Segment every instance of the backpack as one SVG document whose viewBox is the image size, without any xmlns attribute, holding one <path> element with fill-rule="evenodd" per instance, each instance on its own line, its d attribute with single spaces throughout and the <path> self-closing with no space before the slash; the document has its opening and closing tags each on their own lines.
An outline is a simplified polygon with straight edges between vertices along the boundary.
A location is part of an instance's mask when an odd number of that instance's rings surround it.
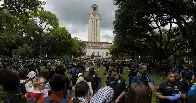
<svg viewBox="0 0 196 103">
<path fill-rule="evenodd" d="M 63 99 L 59 102 L 57 102 L 53 100 L 51 100 L 50 96 L 44 98 L 44 103 L 67 103 L 68 99 L 67 101 L 67 97 L 66 99 Z"/>
<path fill-rule="evenodd" d="M 40 93 L 38 94 L 33 98 L 32 99 L 30 93 L 27 94 L 28 100 L 27 98 L 27 103 L 37 103 L 38 98 L 44 93 Z"/>
</svg>

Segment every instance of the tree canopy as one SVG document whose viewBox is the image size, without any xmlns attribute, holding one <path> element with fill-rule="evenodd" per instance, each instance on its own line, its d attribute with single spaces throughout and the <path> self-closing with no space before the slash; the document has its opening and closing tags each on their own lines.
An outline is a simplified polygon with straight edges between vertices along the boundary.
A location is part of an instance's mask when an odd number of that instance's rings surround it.
<svg viewBox="0 0 196 103">
<path fill-rule="evenodd" d="M 75 56 L 81 56 L 84 50 L 84 46 L 81 41 L 75 38 L 72 38 L 71 35 L 68 30 L 64 27 L 60 27 L 59 25 L 59 21 L 55 14 L 49 11 L 44 10 L 42 6 L 46 3 L 45 2 L 38 0 L 3 0 L 3 3 L 1 7 L 0 5 L 0 55 L 12 56 L 29 57 L 34 57 L 45 56 L 47 53 L 47 56 L 51 58 L 61 56 L 70 56 L 68 57 Z"/>
<path fill-rule="evenodd" d="M 145 56 L 151 56 L 155 59 L 160 61 L 168 58 L 176 53 L 181 50 L 185 50 L 190 49 L 194 51 L 196 43 L 193 39 L 195 36 L 195 29 L 196 4 L 194 0 L 114 0 L 114 3 L 118 8 L 115 13 L 114 28 L 115 37 L 114 44 L 116 48 L 115 50 L 119 50 L 121 52 L 133 52 L 130 54 Z"/>
</svg>

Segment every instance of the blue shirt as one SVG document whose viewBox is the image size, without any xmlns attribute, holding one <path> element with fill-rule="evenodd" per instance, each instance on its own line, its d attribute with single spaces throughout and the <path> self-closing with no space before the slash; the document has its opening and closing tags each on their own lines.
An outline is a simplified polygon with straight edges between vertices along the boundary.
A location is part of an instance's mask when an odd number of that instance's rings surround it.
<svg viewBox="0 0 196 103">
<path fill-rule="evenodd" d="M 72 75 L 76 73 L 75 69 L 75 68 L 72 67 L 69 71 L 68 73 Z M 80 68 L 78 72 L 77 73 L 78 75 L 78 73 L 82 73 L 82 70 Z"/>
<path fill-rule="evenodd" d="M 68 73 L 71 74 L 73 74 L 75 71 L 73 67 L 72 66 Z"/>
<path fill-rule="evenodd" d="M 134 83 L 142 81 L 140 82 L 144 82 L 142 77 L 138 76 L 136 76 L 134 77 L 133 78 L 130 83 L 131 83 L 131 85 Z M 153 76 L 147 76 L 148 79 L 150 83 L 153 83 L 151 84 L 155 85 L 154 81 L 152 77 Z"/>
<path fill-rule="evenodd" d="M 180 71 L 185 68 L 181 65 L 183 64 L 178 63 L 175 65 L 175 69 L 176 68 Z"/>
<path fill-rule="evenodd" d="M 196 95 L 196 83 L 194 83 L 191 88 L 190 88 L 188 92 L 188 96 Z"/>
</svg>

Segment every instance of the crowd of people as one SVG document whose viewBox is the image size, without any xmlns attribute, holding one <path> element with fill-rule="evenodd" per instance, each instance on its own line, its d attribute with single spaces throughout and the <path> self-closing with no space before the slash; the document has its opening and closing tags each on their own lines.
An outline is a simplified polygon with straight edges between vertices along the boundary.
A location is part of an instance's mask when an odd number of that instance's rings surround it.
<svg viewBox="0 0 196 103">
<path fill-rule="evenodd" d="M 74 61 L 70 62 L 58 59 L 58 60 L 35 59 L 27 60 L 28 59 L 21 60 L 17 60 L 5 58 L 0 60 L 0 87 L 0 98 L 3 103 L 152 103 L 152 95 L 155 94 L 157 103 L 196 103 L 196 84 L 194 84 L 194 68 L 177 63 L 177 65 L 171 68 L 166 74 L 165 82 L 160 79 L 161 83 L 157 88 L 152 76 L 150 76 L 151 69 L 150 68 L 150 63 L 138 62 L 132 61 L 128 63 L 122 62 L 113 62 L 97 60 L 96 62 L 92 61 L 84 60 Z M 100 69 L 98 67 L 101 65 L 105 66 L 106 83 L 103 83 L 103 78 L 95 72 Z M 124 78 L 120 75 L 125 72 L 129 72 L 129 77 Z M 124 71 L 125 66 L 130 69 L 128 71 Z M 126 84 L 126 78 L 130 81 Z M 40 68 L 44 66 L 46 68 Z"/>
</svg>

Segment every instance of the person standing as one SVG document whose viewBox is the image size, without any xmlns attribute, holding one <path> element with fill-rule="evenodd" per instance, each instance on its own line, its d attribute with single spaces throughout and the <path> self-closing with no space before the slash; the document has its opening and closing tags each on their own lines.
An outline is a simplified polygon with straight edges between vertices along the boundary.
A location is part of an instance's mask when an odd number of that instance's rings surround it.
<svg viewBox="0 0 196 103">
<path fill-rule="evenodd" d="M 89 73 L 86 78 L 85 77 L 86 82 L 91 82 L 93 92 L 95 93 L 101 86 L 101 80 L 99 76 L 97 76 L 99 75 L 95 73 L 95 69 L 92 67 L 91 69 L 90 67 Z"/>
<path fill-rule="evenodd" d="M 114 94 L 113 101 L 116 103 L 124 103 L 125 98 L 124 94 L 125 96 L 126 90 L 126 84 L 125 79 L 122 78 L 119 74 L 119 73 L 118 69 L 114 68 L 112 70 L 111 76 L 113 77 L 107 80 L 109 81 L 105 82 L 108 83 L 105 85 L 111 86 L 114 90 Z"/>
<path fill-rule="evenodd" d="M 181 94 L 179 90 L 179 87 L 176 85 L 176 81 L 175 76 L 176 76 L 174 72 L 170 72 L 167 74 L 166 81 L 162 83 L 158 86 L 158 87 L 156 91 L 156 95 L 159 102 L 160 103 L 177 103 L 179 102 L 182 95 Z"/>
</svg>

